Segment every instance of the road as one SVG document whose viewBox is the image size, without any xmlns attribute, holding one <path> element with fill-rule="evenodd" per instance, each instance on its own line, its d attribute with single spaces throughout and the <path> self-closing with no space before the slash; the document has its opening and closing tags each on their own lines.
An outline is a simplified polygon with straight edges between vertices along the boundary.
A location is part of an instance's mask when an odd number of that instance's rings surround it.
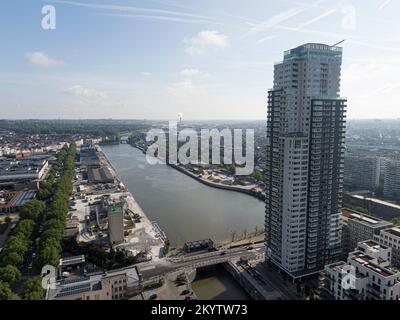
<svg viewBox="0 0 400 320">
<path fill-rule="evenodd" d="M 140 272 L 145 280 L 154 277 L 162 275 L 182 269 L 191 269 L 210 265 L 214 265 L 226 262 L 232 259 L 242 257 L 246 257 L 253 260 L 257 255 L 262 253 L 264 249 L 263 244 L 253 245 L 253 249 L 251 250 L 247 247 L 248 246 L 230 249 L 226 249 L 212 252 L 207 252 L 194 255 L 187 255 L 165 259 L 154 262 L 150 262 L 142 263 L 138 265 Z"/>
</svg>

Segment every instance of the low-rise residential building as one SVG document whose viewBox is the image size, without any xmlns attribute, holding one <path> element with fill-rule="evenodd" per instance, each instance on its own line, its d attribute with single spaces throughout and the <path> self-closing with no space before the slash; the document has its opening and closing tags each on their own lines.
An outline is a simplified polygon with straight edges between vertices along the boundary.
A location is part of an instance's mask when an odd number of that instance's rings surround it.
<svg viewBox="0 0 400 320">
<path fill-rule="evenodd" d="M 380 244 L 373 240 L 368 240 L 359 243 L 357 250 L 350 253 L 346 262 L 342 261 L 325 266 L 325 275 L 324 290 L 330 297 L 336 300 L 399 300 L 400 296 L 400 271 L 391 267 L 391 248 Z"/>
<path fill-rule="evenodd" d="M 391 261 L 393 266 L 398 267 L 400 267 L 400 228 L 394 227 L 393 228 L 389 228 L 381 230 L 379 235 L 375 235 L 375 240 L 381 244 L 390 247 L 392 250 L 392 256 Z"/>
<path fill-rule="evenodd" d="M 393 223 L 372 216 L 349 209 L 344 208 L 346 209 L 342 209 L 341 221 L 342 241 L 342 256 L 347 257 L 348 253 L 354 250 L 357 246 L 359 242 L 374 238 L 374 235 L 377 235 L 383 229 L 391 227 Z"/>
</svg>

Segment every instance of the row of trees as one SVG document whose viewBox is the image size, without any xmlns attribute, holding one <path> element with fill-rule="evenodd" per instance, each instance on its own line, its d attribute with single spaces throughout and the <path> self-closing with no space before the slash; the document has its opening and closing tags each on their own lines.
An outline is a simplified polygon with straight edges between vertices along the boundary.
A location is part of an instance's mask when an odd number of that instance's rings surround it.
<svg viewBox="0 0 400 320">
<path fill-rule="evenodd" d="M 120 133 L 124 132 L 139 131 L 147 130 L 149 128 L 149 124 L 139 120 L 135 121 L 123 121 L 113 120 L 108 120 L 0 120 L 0 130 L 11 131 L 19 133 L 32 134 L 65 134 L 69 135 L 74 134 L 89 134 L 99 136 L 116 136 Z"/>
<path fill-rule="evenodd" d="M 78 245 L 75 239 L 64 239 L 63 244 L 63 250 L 71 253 L 74 255 L 85 255 L 87 261 L 103 269 L 108 270 L 118 269 L 132 265 L 138 263 L 138 258 L 128 251 L 124 249 L 113 250 L 112 248 L 108 251 L 106 251 L 103 246 L 94 243 L 83 246 Z"/>
<path fill-rule="evenodd" d="M 37 197 L 42 200 L 48 200 L 51 195 L 52 195 L 54 186 L 55 185 L 57 172 L 59 171 L 65 160 L 68 152 L 68 149 L 65 145 L 59 152 L 57 155 L 57 158 L 52 167 L 48 175 L 47 180 L 42 182 L 38 191 Z"/>
<path fill-rule="evenodd" d="M 56 184 L 51 203 L 48 210 L 43 227 L 43 232 L 39 244 L 39 249 L 38 268 L 47 265 L 58 266 L 61 249 L 61 241 L 63 237 L 65 226 L 65 221 L 69 208 L 69 200 L 73 187 L 72 182 L 75 158 L 76 150 L 75 144 L 71 144 L 69 148 L 66 151 L 63 171 L 59 180 Z"/>
<path fill-rule="evenodd" d="M 22 206 L 20 221 L 7 241 L 0 257 L 0 299 L 6 300 L 8 299 L 12 299 L 13 295 L 10 286 L 21 279 L 21 273 L 18 266 L 22 266 L 26 254 L 32 242 L 32 237 L 36 222 L 43 214 L 45 209 L 45 206 L 43 202 L 38 200 L 33 200 Z M 24 296 L 25 286 L 22 292 L 22 299 Z"/>
<path fill-rule="evenodd" d="M 35 230 L 43 219 L 46 208 L 46 203 L 38 199 L 34 199 L 25 204 L 20 211 L 20 221 L 7 241 L 3 250 L 0 256 L 0 300 L 12 299 L 13 296 L 11 286 L 21 279 L 20 267 L 22 267 L 26 254 L 31 246 Z M 65 146 L 58 154 L 55 162 L 44 185 L 42 185 L 37 195 L 38 198 L 45 200 L 51 197 L 57 173 L 62 167 L 67 168 L 67 160 L 68 162 L 68 167 L 71 167 L 71 161 L 68 157 L 71 151 L 75 156 L 75 146 L 68 148 Z M 41 285 L 41 276 L 36 277 L 30 277 L 24 284 L 20 295 L 22 299 L 43 299 L 44 291 Z M 49 223 L 46 228 L 52 228 Z M 72 169 L 74 162 L 72 158 Z M 55 191 L 53 198 L 57 195 Z M 41 261 L 38 266 L 41 267 Z"/>
</svg>

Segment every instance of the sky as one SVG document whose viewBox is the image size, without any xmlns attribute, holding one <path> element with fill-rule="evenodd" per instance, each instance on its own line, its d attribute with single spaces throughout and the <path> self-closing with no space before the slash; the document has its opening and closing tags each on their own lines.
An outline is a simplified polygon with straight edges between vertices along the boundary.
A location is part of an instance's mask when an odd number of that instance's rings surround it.
<svg viewBox="0 0 400 320">
<path fill-rule="evenodd" d="M 400 22 L 398 18 L 400 1 L 391 0 L 151 0 L 0 0 L 0 118 L 73 119 L 105 118 L 124 119 L 176 119 L 177 114 L 183 114 L 184 119 L 216 119 L 249 120 L 266 118 L 266 91 L 272 87 L 274 63 L 281 61 L 285 50 L 310 42 L 334 44 L 344 39 L 341 95 L 348 98 L 348 118 L 400 118 Z M 48 15 L 48 5 L 55 9 L 55 15 Z"/>
</svg>

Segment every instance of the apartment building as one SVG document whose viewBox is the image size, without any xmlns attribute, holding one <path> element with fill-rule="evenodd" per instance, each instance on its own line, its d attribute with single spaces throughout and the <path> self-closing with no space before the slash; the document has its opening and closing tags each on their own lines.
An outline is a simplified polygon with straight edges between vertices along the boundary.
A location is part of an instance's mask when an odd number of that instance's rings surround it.
<svg viewBox="0 0 400 320">
<path fill-rule="evenodd" d="M 350 153 L 346 153 L 344 157 L 344 185 L 347 189 L 354 190 L 368 190 L 373 191 L 379 186 L 380 170 L 380 163 L 379 158 L 367 156 L 363 154 Z"/>
<path fill-rule="evenodd" d="M 342 208 L 341 223 L 341 228 L 342 236 L 341 234 L 342 244 L 342 257 L 347 257 L 350 252 L 356 249 L 359 242 L 364 241 L 370 239 L 374 239 L 374 236 L 379 234 L 382 229 L 388 228 L 392 226 L 392 223 L 378 218 L 373 216 L 362 213 L 350 209 Z"/>
<path fill-rule="evenodd" d="M 383 193 L 385 197 L 392 199 L 400 203 L 400 159 L 383 159 L 384 171 L 384 180 Z"/>
<path fill-rule="evenodd" d="M 390 264 L 391 258 L 391 248 L 380 244 L 372 240 L 368 240 L 359 243 L 357 250 L 350 253 L 346 262 L 336 262 L 325 267 L 324 291 L 332 298 L 336 300 L 399 300 L 400 296 L 400 272 L 396 269 L 392 268 Z"/>
<path fill-rule="evenodd" d="M 276 64 L 274 68 L 274 88 L 268 92 L 267 144 L 266 159 L 266 215 L 265 219 L 266 241 L 266 259 L 294 279 L 313 274 L 323 269 L 325 264 L 335 261 L 339 258 L 341 241 L 339 227 L 343 178 L 343 161 L 345 130 L 346 99 L 340 97 L 340 78 L 342 58 L 342 48 L 321 44 L 309 43 L 285 52 L 283 62 Z"/>
<path fill-rule="evenodd" d="M 392 255 L 391 259 L 392 265 L 396 267 L 400 267 L 400 228 L 396 227 L 391 227 L 393 228 L 382 229 L 379 234 L 374 236 L 375 241 L 376 241 L 383 245 L 390 247 L 392 250 Z"/>
</svg>

